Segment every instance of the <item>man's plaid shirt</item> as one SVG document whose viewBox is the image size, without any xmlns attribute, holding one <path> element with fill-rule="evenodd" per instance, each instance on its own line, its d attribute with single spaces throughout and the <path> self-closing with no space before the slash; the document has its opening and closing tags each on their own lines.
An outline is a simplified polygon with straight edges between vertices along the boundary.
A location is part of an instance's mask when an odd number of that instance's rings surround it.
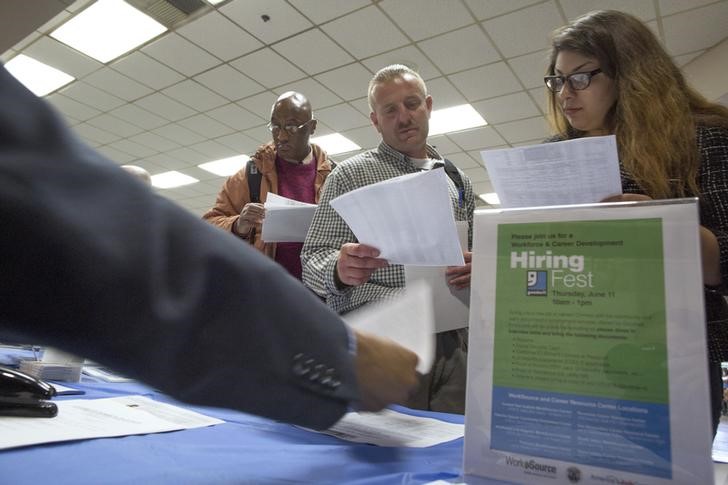
<svg viewBox="0 0 728 485">
<path fill-rule="evenodd" d="M 324 299 L 331 308 L 340 313 L 346 313 L 366 303 L 395 295 L 406 284 L 403 265 L 391 265 L 374 272 L 366 284 L 341 290 L 337 289 L 334 278 L 336 264 L 340 248 L 344 243 L 358 242 L 349 227 L 330 205 L 329 201 L 343 194 L 361 187 L 418 171 L 409 158 L 382 142 L 378 148 L 350 158 L 339 164 L 327 179 L 324 187 L 301 254 L 304 284 Z M 472 241 L 472 220 L 475 203 L 470 179 L 460 170 L 464 186 L 463 203 L 460 207 L 457 188 L 448 176 L 449 188 L 455 219 L 469 221 L 469 248 Z M 443 160 L 432 147 L 427 146 L 428 158 Z M 442 162 L 434 167 L 443 166 Z"/>
</svg>

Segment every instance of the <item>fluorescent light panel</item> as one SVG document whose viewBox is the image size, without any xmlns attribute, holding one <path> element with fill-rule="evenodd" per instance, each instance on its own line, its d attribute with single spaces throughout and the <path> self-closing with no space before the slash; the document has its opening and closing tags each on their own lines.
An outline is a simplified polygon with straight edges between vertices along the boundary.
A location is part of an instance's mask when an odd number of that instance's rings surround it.
<svg viewBox="0 0 728 485">
<path fill-rule="evenodd" d="M 5 66 L 10 73 L 36 95 L 40 97 L 50 93 L 69 83 L 75 79 L 66 73 L 27 56 L 23 54 L 19 54 L 9 61 Z"/>
<path fill-rule="evenodd" d="M 238 155 L 240 156 L 235 156 L 208 162 L 198 165 L 199 168 L 219 176 L 229 176 L 234 174 L 244 167 L 249 159 L 251 158 L 246 155 Z"/>
<path fill-rule="evenodd" d="M 121 0 L 100 0 L 72 18 L 50 34 L 54 38 L 87 55 L 103 63 L 108 62 L 144 43 L 167 30 L 165 26 Z"/>
<path fill-rule="evenodd" d="M 489 193 L 479 194 L 479 198 L 488 204 L 491 205 L 495 206 L 496 205 L 500 205 L 500 201 L 498 196 L 496 192 L 493 192 Z"/>
<path fill-rule="evenodd" d="M 461 131 L 467 129 L 487 125 L 487 121 L 469 104 L 461 105 L 432 111 L 429 126 L 429 136 L 433 136 L 445 133 Z"/>
<path fill-rule="evenodd" d="M 361 149 L 361 147 L 349 139 L 338 133 L 311 138 L 310 142 L 318 145 L 325 150 L 327 154 L 332 155 L 349 152 Z"/>
<path fill-rule="evenodd" d="M 151 177 L 152 186 L 162 189 L 166 189 L 178 187 L 199 182 L 199 180 L 177 171 L 170 171 L 150 176 Z"/>
</svg>

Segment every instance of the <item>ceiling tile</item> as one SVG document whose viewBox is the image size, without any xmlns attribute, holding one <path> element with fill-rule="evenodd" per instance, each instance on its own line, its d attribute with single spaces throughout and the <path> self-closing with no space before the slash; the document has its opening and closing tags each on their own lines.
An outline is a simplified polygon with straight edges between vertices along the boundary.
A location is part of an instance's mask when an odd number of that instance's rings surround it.
<svg viewBox="0 0 728 485">
<path fill-rule="evenodd" d="M 471 102 L 482 99 L 486 99 L 500 95 L 515 92 L 522 90 L 522 87 L 515 76 L 504 62 L 497 63 L 448 76 L 452 82 L 466 97 Z"/>
<path fill-rule="evenodd" d="M 118 164 L 123 164 L 127 163 L 136 159 L 137 157 L 121 151 L 108 145 L 97 148 L 98 151 L 110 159 Z"/>
<path fill-rule="evenodd" d="M 461 2 L 434 0 L 383 0 L 378 6 L 412 39 L 416 41 L 435 35 L 453 30 L 472 23 L 475 20 Z"/>
<path fill-rule="evenodd" d="M 684 66 L 704 53 L 705 53 L 705 50 L 699 50 L 701 51 L 694 52 L 673 57 L 673 60 L 678 67 L 682 67 Z"/>
<path fill-rule="evenodd" d="M 645 21 L 655 19 L 656 13 L 653 1 L 615 0 L 559 0 L 568 21 L 573 20 L 580 16 L 595 10 L 616 10 L 631 14 Z"/>
<path fill-rule="evenodd" d="M 502 96 L 479 102 L 473 104 L 474 108 L 487 120 L 489 124 L 495 124 L 542 115 L 539 109 L 534 103 L 526 91 Z"/>
<path fill-rule="evenodd" d="M 110 114 L 115 116 L 128 122 L 146 129 L 152 129 L 168 123 L 168 121 L 156 115 L 133 104 L 126 104 L 111 111 Z"/>
<path fill-rule="evenodd" d="M 199 114 L 189 118 L 179 121 L 178 124 L 187 128 L 201 135 L 206 138 L 214 138 L 235 132 L 233 129 L 203 114 Z"/>
<path fill-rule="evenodd" d="M 169 33 L 141 50 L 143 52 L 172 68 L 188 76 L 192 76 L 217 65 L 220 64 L 220 60 L 205 51 L 176 33 Z"/>
<path fill-rule="evenodd" d="M 306 77 L 305 73 L 289 62 L 271 49 L 267 48 L 248 55 L 235 61 L 230 62 L 230 65 L 237 69 L 244 74 L 267 87 L 273 87 Z"/>
<path fill-rule="evenodd" d="M 495 192 L 495 191 L 490 181 L 483 181 L 481 182 L 475 182 L 471 185 L 473 185 L 473 194 L 482 194 Z M 493 207 L 486 204 L 478 198 L 476 198 L 476 206 L 479 202 L 484 208 Z"/>
<path fill-rule="evenodd" d="M 370 0 L 349 0 L 345 1 L 337 0 L 318 0 L 314 1 L 306 0 L 289 0 L 289 3 L 311 20 L 320 24 L 370 4 Z"/>
<path fill-rule="evenodd" d="M 659 9 L 662 16 L 666 16 L 683 11 L 691 9 L 714 2 L 716 0 L 659 0 Z"/>
<path fill-rule="evenodd" d="M 364 149 L 371 149 L 377 147 L 382 140 L 381 136 L 377 131 L 375 127 L 371 125 L 344 131 L 342 134 L 356 143 Z"/>
<path fill-rule="evenodd" d="M 162 90 L 163 93 L 172 99 L 191 107 L 199 111 L 206 111 L 228 103 L 226 99 L 210 90 L 198 83 L 192 80 L 187 80 Z"/>
<path fill-rule="evenodd" d="M 50 37 L 43 36 L 25 49 L 23 53 L 37 60 L 57 68 L 78 79 L 104 66 L 97 61 L 61 43 Z"/>
<path fill-rule="evenodd" d="M 370 6 L 324 25 L 321 27 L 324 31 L 349 52 L 358 58 L 362 58 L 378 54 L 409 43 L 408 39 L 402 34 L 392 22 L 383 15 L 381 11 L 374 6 Z"/>
<path fill-rule="evenodd" d="M 83 139 L 93 144 L 106 144 L 117 140 L 119 137 L 103 130 L 97 128 L 86 123 L 82 123 L 75 126 L 71 129 L 75 132 Z"/>
<path fill-rule="evenodd" d="M 0 62 L 4 63 L 5 64 L 10 60 L 17 54 L 14 50 L 11 49 L 1 54 L 0 55 Z"/>
<path fill-rule="evenodd" d="M 243 99 L 235 104 L 258 116 L 262 119 L 257 125 L 265 125 L 270 119 L 272 108 L 278 97 L 278 94 L 271 92 L 265 92 Z"/>
<path fill-rule="evenodd" d="M 237 100 L 265 90 L 265 88 L 259 84 L 228 65 L 225 64 L 199 75 L 194 78 L 201 84 L 231 100 Z"/>
<path fill-rule="evenodd" d="M 665 37 L 665 44 L 668 51 L 673 55 L 679 55 L 709 48 L 726 38 L 726 25 L 728 25 L 728 3 L 726 1 L 663 18 L 663 26 Z"/>
<path fill-rule="evenodd" d="M 269 44 L 289 36 L 294 35 L 312 26 L 311 22 L 282 0 L 246 0 L 226 4 L 219 9 L 223 14 L 265 43 Z M 269 21 L 263 21 L 262 15 L 268 15 Z"/>
<path fill-rule="evenodd" d="M 478 164 L 467 152 L 459 151 L 459 152 L 450 154 L 446 158 L 453 162 L 456 166 L 462 170 L 471 169 L 482 169 L 482 165 Z"/>
<path fill-rule="evenodd" d="M 177 29 L 178 33 L 224 61 L 228 61 L 262 47 L 261 43 L 256 39 L 216 11 L 212 10 L 207 14 Z"/>
<path fill-rule="evenodd" d="M 18 52 L 22 51 L 31 44 L 35 41 L 41 37 L 41 33 L 33 31 L 35 32 L 30 33 L 27 37 L 13 46 L 13 50 L 18 51 Z"/>
<path fill-rule="evenodd" d="M 428 144 L 432 145 L 442 155 L 447 155 L 458 152 L 462 152 L 462 148 L 456 144 L 445 135 L 437 135 L 432 137 L 428 137 Z"/>
<path fill-rule="evenodd" d="M 162 153 L 145 158 L 145 162 L 153 163 L 160 168 L 153 173 L 159 173 L 171 170 L 176 170 L 183 169 L 189 166 L 192 162 L 187 161 L 180 158 L 175 155 L 176 150 Z M 165 193 L 167 190 L 159 190 L 158 193 Z M 202 161 L 198 161 L 197 163 L 202 163 Z"/>
<path fill-rule="evenodd" d="M 235 133 L 233 134 L 217 138 L 215 141 L 231 148 L 237 153 L 250 155 L 254 153 L 256 149 L 261 143 L 253 139 L 242 133 Z"/>
<path fill-rule="evenodd" d="M 433 110 L 436 110 L 453 106 L 461 105 L 466 103 L 466 99 L 458 92 L 450 81 L 444 77 L 440 77 L 440 78 L 428 80 L 426 84 L 428 94 L 432 96 L 433 100 Z"/>
<path fill-rule="evenodd" d="M 239 153 L 233 149 L 214 140 L 206 140 L 206 141 L 192 145 L 189 147 L 207 157 L 211 161 L 238 155 Z M 199 170 L 205 174 L 200 174 L 200 177 L 196 176 L 199 180 L 208 179 L 218 177 L 209 172 L 199 169 Z"/>
<path fill-rule="evenodd" d="M 276 88 L 275 92 L 279 95 L 289 91 L 295 91 L 304 94 L 309 100 L 314 111 L 336 104 L 341 103 L 342 99 L 337 96 L 332 92 L 316 81 L 310 78 L 299 81 Z"/>
<path fill-rule="evenodd" d="M 135 102 L 134 104 L 164 118 L 171 121 L 175 121 L 192 115 L 196 113 L 194 110 L 173 100 L 161 93 L 154 93 Z"/>
<path fill-rule="evenodd" d="M 182 75 L 156 60 L 149 57 L 142 53 L 137 51 L 113 63 L 110 67 L 154 89 L 162 89 L 185 78 Z"/>
<path fill-rule="evenodd" d="M 228 104 L 206 112 L 209 117 L 226 125 L 237 130 L 243 130 L 266 123 L 264 119 L 235 104 Z"/>
<path fill-rule="evenodd" d="M 442 72 L 448 74 L 500 60 L 500 55 L 496 52 L 491 43 L 483 33 L 479 25 L 475 25 L 420 42 L 419 46 Z"/>
<path fill-rule="evenodd" d="M 65 115 L 80 121 L 84 121 L 100 114 L 100 111 L 94 108 L 58 93 L 54 93 L 44 98 L 47 100 Z"/>
<path fill-rule="evenodd" d="M 123 139 L 109 144 L 111 147 L 139 158 L 142 158 L 153 155 L 157 153 L 155 150 L 139 144 L 127 139 Z"/>
<path fill-rule="evenodd" d="M 168 152 L 175 149 L 180 148 L 179 144 L 168 139 L 147 131 L 129 138 L 129 140 L 152 149 L 160 153 Z"/>
<path fill-rule="evenodd" d="M 471 181 L 471 183 L 475 183 L 484 182 L 489 180 L 488 175 L 486 171 L 483 167 L 475 167 L 477 168 L 465 169 L 463 171 L 468 177 Z"/>
<path fill-rule="evenodd" d="M 496 127 L 503 137 L 510 143 L 515 143 L 529 140 L 538 139 L 543 140 L 547 138 L 549 134 L 547 123 L 543 117 L 536 117 L 529 119 L 500 124 Z"/>
<path fill-rule="evenodd" d="M 486 21 L 483 24 L 496 46 L 504 56 L 508 58 L 542 49 L 548 46 L 551 32 L 565 23 L 553 1 L 529 7 L 519 11 Z"/>
<path fill-rule="evenodd" d="M 547 91 L 545 87 L 531 89 L 528 91 L 532 99 L 537 105 L 543 114 L 546 114 L 548 110 L 548 102 Z"/>
<path fill-rule="evenodd" d="M 355 100 L 349 101 L 349 104 L 356 109 L 361 113 L 367 117 L 369 117 L 371 110 L 368 103 L 368 99 L 366 96 Z"/>
<path fill-rule="evenodd" d="M 143 131 L 143 128 L 133 125 L 113 116 L 109 114 L 103 114 L 86 122 L 91 125 L 123 138 L 125 138 L 139 133 Z"/>
<path fill-rule="evenodd" d="M 169 139 L 178 143 L 183 146 L 201 142 L 205 140 L 205 138 L 186 128 L 177 124 L 173 123 L 156 129 L 151 132 Z"/>
<path fill-rule="evenodd" d="M 123 100 L 119 98 L 81 81 L 76 81 L 60 91 L 60 93 L 82 103 L 90 105 L 102 111 L 107 111 L 124 104 Z"/>
<path fill-rule="evenodd" d="M 526 88 L 531 88 L 543 86 L 543 78 L 546 72 L 548 66 L 551 51 L 549 49 L 506 60 Z"/>
<path fill-rule="evenodd" d="M 132 101 L 151 93 L 151 89 L 108 67 L 104 67 L 87 76 L 84 81 L 100 89 L 113 93 L 117 96 L 127 101 Z"/>
<path fill-rule="evenodd" d="M 358 127 L 370 125 L 369 119 L 353 108 L 349 105 L 345 103 L 315 111 L 314 114 L 316 119 L 325 124 L 335 132 L 339 132 Z"/>
<path fill-rule="evenodd" d="M 319 29 L 313 29 L 273 45 L 272 48 L 301 69 L 310 74 L 314 74 L 335 68 L 353 61 L 354 59 L 326 36 Z"/>
<path fill-rule="evenodd" d="M 169 156 L 174 159 L 178 161 L 187 165 L 195 165 L 209 161 L 207 157 L 200 153 L 195 150 L 188 148 L 182 148 L 169 152 Z"/>
<path fill-rule="evenodd" d="M 271 141 L 271 134 L 267 127 L 263 126 L 259 126 L 244 131 L 244 134 L 249 137 L 261 144 L 267 143 Z"/>
<path fill-rule="evenodd" d="M 465 0 L 466 3 L 478 20 L 483 20 L 495 17 L 507 13 L 512 12 L 541 1 L 543 0 L 510 0 L 506 1 L 502 0 Z"/>
<path fill-rule="evenodd" d="M 486 126 L 455 133 L 448 133 L 447 135 L 450 139 L 464 150 L 471 150 L 490 147 L 492 146 L 506 144 L 503 139 L 491 126 Z"/>
<path fill-rule="evenodd" d="M 421 77 L 425 80 L 440 76 L 442 74 L 435 66 L 416 46 L 407 46 L 402 48 L 372 57 L 361 62 L 374 73 L 386 66 L 394 64 L 403 64 L 419 73 Z"/>
<path fill-rule="evenodd" d="M 314 76 L 319 82 L 333 91 L 342 98 L 348 100 L 359 98 L 365 92 L 368 81 L 373 75 L 359 63 L 355 63 L 344 67 Z"/>
</svg>

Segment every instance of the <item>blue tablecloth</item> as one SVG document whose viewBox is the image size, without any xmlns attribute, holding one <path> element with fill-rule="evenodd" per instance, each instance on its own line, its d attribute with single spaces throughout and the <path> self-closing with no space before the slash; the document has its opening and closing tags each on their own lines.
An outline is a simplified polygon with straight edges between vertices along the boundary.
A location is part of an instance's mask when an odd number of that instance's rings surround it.
<svg viewBox="0 0 728 485">
<path fill-rule="evenodd" d="M 223 409 L 184 406 L 227 422 L 216 426 L 174 432 L 58 443 L 0 451 L 0 483 L 5 484 L 134 484 L 264 483 L 268 484 L 285 483 L 416 484 L 440 479 L 453 480 L 461 474 L 463 439 L 427 448 L 386 448 L 353 443 L 242 413 Z M 87 391 L 85 396 L 59 397 L 55 399 L 99 398 L 139 393 L 156 400 L 178 404 L 166 396 L 140 384 L 79 383 L 71 385 Z M 411 414 L 435 417 L 445 421 L 463 423 L 463 416 L 405 410 Z"/>
</svg>

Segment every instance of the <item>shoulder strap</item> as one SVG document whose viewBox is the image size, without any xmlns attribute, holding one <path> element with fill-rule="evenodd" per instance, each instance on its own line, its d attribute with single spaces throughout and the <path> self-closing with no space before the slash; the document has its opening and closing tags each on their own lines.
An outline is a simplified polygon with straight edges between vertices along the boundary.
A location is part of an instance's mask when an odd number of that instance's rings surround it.
<svg viewBox="0 0 728 485">
<path fill-rule="evenodd" d="M 457 189 L 459 198 L 458 203 L 462 208 L 464 201 L 464 184 L 461 176 L 459 171 L 455 165 L 448 159 L 444 159 L 444 168 L 446 173 L 454 183 Z"/>
<path fill-rule="evenodd" d="M 251 202 L 258 203 L 260 202 L 260 188 L 262 177 L 262 175 L 255 165 L 254 161 L 251 158 L 246 165 L 246 172 L 248 184 L 250 199 Z"/>
</svg>

